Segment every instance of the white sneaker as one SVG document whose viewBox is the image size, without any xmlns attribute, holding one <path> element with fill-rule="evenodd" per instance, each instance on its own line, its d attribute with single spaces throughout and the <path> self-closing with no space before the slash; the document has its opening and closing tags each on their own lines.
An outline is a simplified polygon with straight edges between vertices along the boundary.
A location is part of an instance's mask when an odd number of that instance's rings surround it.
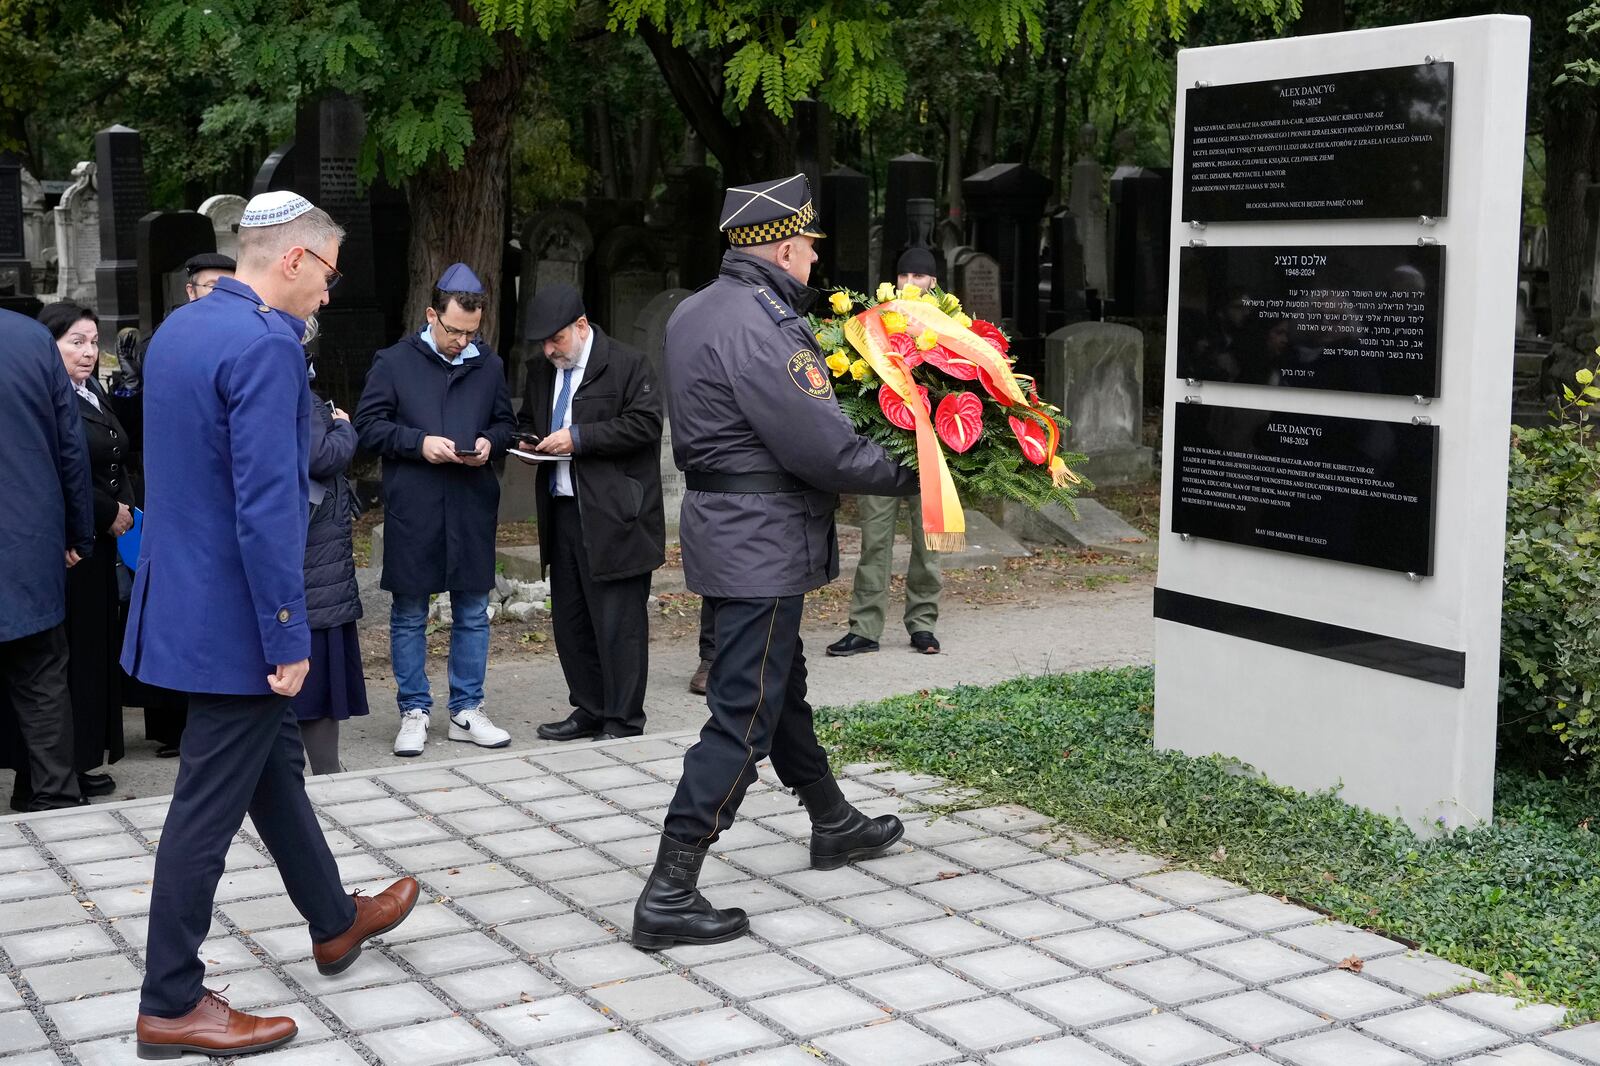
<svg viewBox="0 0 1600 1066">
<path fill-rule="evenodd" d="M 410 710 L 401 712 L 401 724 L 393 746 L 393 754 L 402 757 L 411 757 L 421 755 L 425 747 L 430 719 L 429 712 L 422 710 Z"/>
<path fill-rule="evenodd" d="M 500 748 L 509 745 L 512 736 L 505 730 L 494 726 L 480 705 L 451 715 L 448 737 L 452 741 L 467 741 L 486 748 Z"/>
</svg>

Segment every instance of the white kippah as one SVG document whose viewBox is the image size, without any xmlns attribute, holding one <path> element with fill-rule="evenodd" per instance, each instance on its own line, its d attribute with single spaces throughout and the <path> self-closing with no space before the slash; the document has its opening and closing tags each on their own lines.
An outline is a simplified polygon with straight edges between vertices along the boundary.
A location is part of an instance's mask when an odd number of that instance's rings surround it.
<svg viewBox="0 0 1600 1066">
<path fill-rule="evenodd" d="M 282 190 L 259 194 L 249 200 L 238 224 L 241 228 L 265 227 L 279 225 L 290 221 L 313 208 L 311 202 L 302 196 L 291 191 Z"/>
</svg>

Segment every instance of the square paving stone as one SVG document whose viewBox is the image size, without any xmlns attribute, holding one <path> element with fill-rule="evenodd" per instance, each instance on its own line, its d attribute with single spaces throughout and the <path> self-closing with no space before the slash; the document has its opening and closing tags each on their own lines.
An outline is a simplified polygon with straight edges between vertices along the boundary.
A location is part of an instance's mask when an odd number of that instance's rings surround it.
<svg viewBox="0 0 1600 1066">
<path fill-rule="evenodd" d="M 903 965 L 916 961 L 914 956 L 871 935 L 859 934 L 825 942 L 806 945 L 792 949 L 792 953 L 816 966 L 835 978 L 846 978 Z"/>
<path fill-rule="evenodd" d="M 1087 919 L 1066 909 L 1041 900 L 1027 900 L 1020 902 L 978 911 L 971 914 L 972 919 L 1021 939 L 1027 940 L 1059 934 L 1083 928 L 1093 924 Z"/>
<path fill-rule="evenodd" d="M 822 978 L 797 964 L 771 953 L 712 963 L 695 967 L 694 971 L 697 976 L 715 985 L 736 999 L 748 999 L 822 983 Z"/>
<path fill-rule="evenodd" d="M 666 1061 L 629 1034 L 622 1032 L 612 1032 L 606 1034 L 552 1046 L 532 1053 L 531 1061 L 539 1066 L 667 1066 Z"/>
<path fill-rule="evenodd" d="M 679 1057 L 690 1062 L 697 1062 L 780 1042 L 784 1039 L 734 1008 L 723 1007 L 647 1025 L 640 1030 Z"/>
<path fill-rule="evenodd" d="M 587 987 L 624 979 L 662 973 L 662 965 L 653 954 L 644 952 L 624 943 L 613 943 L 600 946 L 556 954 L 550 960 L 551 967 L 574 984 Z"/>
<path fill-rule="evenodd" d="M 89 922 L 91 913 L 81 906 L 76 900 L 64 894 L 19 902 L 10 902 L 0 907 L 0 934 Z"/>
<path fill-rule="evenodd" d="M 469 837 L 501 832 L 518 831 L 536 827 L 540 824 L 539 820 L 510 807 L 496 805 L 462 810 L 438 816 L 439 821 L 453 828 L 458 832 Z"/>
<path fill-rule="evenodd" d="M 851 986 L 898 1011 L 911 1012 L 985 996 L 986 990 L 931 964 L 926 964 L 907 969 L 890 971 L 858 978 L 849 982 Z"/>
<path fill-rule="evenodd" d="M 571 772 L 564 775 L 569 781 L 587 791 L 593 792 L 655 783 L 653 778 L 627 766 L 613 764 L 612 766 Z"/>
<path fill-rule="evenodd" d="M 1071 933 L 1037 942 L 1039 946 L 1082 969 L 1091 970 L 1127 964 L 1161 955 L 1161 950 L 1113 929 L 1095 928 Z"/>
<path fill-rule="evenodd" d="M 1060 1028 L 1021 1009 L 1000 996 L 941 1008 L 917 1014 L 917 1020 L 969 1051 L 980 1052 L 1006 1045 L 1058 1033 Z"/>
<path fill-rule="evenodd" d="M 924 955 L 936 958 L 999 945 L 1005 942 L 1001 936 L 963 917 L 949 916 L 929 921 L 887 930 L 884 935 Z"/>
<path fill-rule="evenodd" d="M 69 875 L 87 892 L 92 893 L 104 888 L 133 884 L 147 884 L 154 878 L 155 855 L 145 854 L 136 857 L 113 859 L 73 866 L 68 868 Z"/>
<path fill-rule="evenodd" d="M 1000 991 L 1010 991 L 1032 985 L 1063 980 L 1076 975 L 1072 968 L 1033 948 L 1020 945 L 1007 946 L 945 960 L 946 964 L 965 976 Z"/>
<path fill-rule="evenodd" d="M 335 780 L 318 779 L 306 782 L 305 790 L 308 796 L 319 808 L 364 800 L 385 798 L 388 794 L 370 778 L 352 777 Z"/>
<path fill-rule="evenodd" d="M 423 874 L 419 878 L 433 891 L 453 898 L 478 893 L 483 893 L 520 887 L 526 884 L 526 880 L 507 866 L 496 863 L 481 863 L 469 866 L 453 866 Z"/>
<path fill-rule="evenodd" d="M 1472 992 L 1450 998 L 1443 1003 L 1451 1009 L 1465 1013 L 1490 1024 L 1520 1035 L 1531 1035 L 1560 1025 L 1565 1016 L 1565 1008 L 1553 1005 L 1521 1002 L 1513 997 L 1481 992 Z"/>
<path fill-rule="evenodd" d="M 1268 932 L 1319 920 L 1322 916 L 1313 911 L 1287 903 L 1263 894 L 1253 894 L 1220 900 L 1199 905 L 1199 910 L 1224 921 L 1255 932 Z"/>
<path fill-rule="evenodd" d="M 1113 970 L 1108 975 L 1115 981 L 1160 1004 L 1172 1006 L 1242 988 L 1239 983 L 1186 957 L 1168 957 L 1155 961 Z"/>
<path fill-rule="evenodd" d="M 899 885 L 910 885 L 936 881 L 940 878 L 967 873 L 961 865 L 935 852 L 924 850 L 915 850 L 870 860 L 856 864 L 858 869 Z"/>
<path fill-rule="evenodd" d="M 1079 912 L 1102 921 L 1119 921 L 1169 910 L 1171 905 L 1163 900 L 1125 885 L 1112 884 L 1105 886 L 1078 890 L 1052 897 L 1057 901 Z"/>
<path fill-rule="evenodd" d="M 580 915 L 565 913 L 497 928 L 497 932 L 531 955 L 539 955 L 583 945 L 612 940 L 616 937 L 615 931 L 607 929 Z"/>
<path fill-rule="evenodd" d="M 1167 865 L 1166 860 L 1134 851 L 1107 849 L 1082 852 L 1073 856 L 1073 861 L 1114 879 L 1122 879 L 1152 874 Z"/>
<path fill-rule="evenodd" d="M 494 892 L 455 898 L 454 903 L 482 922 L 492 926 L 540 915 L 558 914 L 569 910 L 569 906 L 542 890 L 531 885 Z"/>
<path fill-rule="evenodd" d="M 304 919 L 287 896 L 273 896 L 261 899 L 233 902 L 223 905 L 220 910 L 242 931 L 249 934 L 259 931 L 290 925 L 304 926 Z M 137 918 L 141 931 L 140 946 L 144 943 L 144 932 L 148 927 L 148 918 Z M 125 919 L 118 923 L 120 928 L 128 925 L 131 920 Z"/>
<path fill-rule="evenodd" d="M 49 868 L 49 863 L 31 847 L 18 847 L 0 850 L 0 874 L 5 874 Z M 94 838 L 87 838 L 92 845 L 98 842 Z M 137 847 L 140 846 L 130 838 L 126 838 Z M 144 848 L 138 847 L 141 852 Z"/>
<path fill-rule="evenodd" d="M 834 871 L 823 871 L 804 869 L 783 873 L 773 878 L 779 884 L 803 897 L 823 901 L 878 892 L 885 888 L 883 883 L 854 869 L 846 868 Z M 795 848 L 800 855 L 810 861 L 804 850 Z M 738 857 L 741 861 L 752 852 L 741 852 Z"/>
<path fill-rule="evenodd" d="M 1266 939 L 1251 939 L 1196 951 L 1193 955 L 1249 984 L 1261 984 L 1326 968 L 1325 964 Z"/>
<path fill-rule="evenodd" d="M 1174 1015 L 1162 1014 L 1137 1019 L 1095 1030 L 1092 1035 L 1095 1039 L 1114 1047 L 1144 1066 L 1178 1066 L 1233 1050 L 1234 1045 L 1197 1026 Z"/>
<path fill-rule="evenodd" d="M 985 1061 L 992 1066 L 1123 1066 L 1123 1062 L 1076 1037 L 1066 1036 L 991 1055 Z"/>
<path fill-rule="evenodd" d="M 50 1003 L 108 992 L 120 991 L 139 987 L 142 977 L 126 958 L 118 956 L 66 962 L 23 969 L 21 974 L 42 1002 Z"/>
<path fill-rule="evenodd" d="M 973 910 L 1022 899 L 1024 895 L 1020 890 L 986 874 L 971 873 L 910 886 L 910 890 L 945 907 L 960 910 Z"/>
<path fill-rule="evenodd" d="M 461 841 L 449 840 L 396 849 L 386 852 L 387 856 L 405 870 L 422 871 L 434 871 L 454 867 L 466 867 L 484 863 L 488 857 Z"/>
<path fill-rule="evenodd" d="M 428 791 L 448 790 L 466 787 L 466 782 L 448 770 L 440 768 L 411 771 L 404 771 L 377 776 L 374 781 L 388 786 L 398 792 L 412 794 Z"/>
<path fill-rule="evenodd" d="M 786 947 L 848 935 L 854 931 L 852 926 L 818 907 L 806 906 L 753 915 L 751 919 L 751 927 L 755 934 L 775 944 Z"/>
<path fill-rule="evenodd" d="M 377 799 L 321 807 L 319 812 L 344 826 L 351 827 L 384 822 L 417 818 L 417 813 L 404 803 L 392 797 L 385 796 Z"/>
<path fill-rule="evenodd" d="M 759 881 L 748 880 L 737 883 L 703 886 L 703 894 L 716 908 L 742 908 L 750 916 L 801 905 L 804 901 L 776 886 Z"/>
<path fill-rule="evenodd" d="M 1592 1023 L 1543 1037 L 1542 1042 L 1576 1057 L 1586 1062 L 1600 1064 L 1600 1023 Z"/>
<path fill-rule="evenodd" d="M 1429 1059 L 1447 1059 L 1507 1042 L 1507 1038 L 1500 1033 L 1434 1006 L 1428 1005 L 1358 1023 L 1358 1028 Z"/>
<path fill-rule="evenodd" d="M 562 828 L 569 835 L 583 842 L 591 844 L 640 836 L 656 836 L 659 832 L 659 827 L 640 818 L 629 815 L 616 814 L 610 817 L 589 819 L 568 824 L 563 824 Z"/>
<path fill-rule="evenodd" d="M 1117 923 L 1120 929 L 1160 945 L 1170 951 L 1187 951 L 1246 936 L 1238 930 L 1188 910 L 1176 910 L 1164 913 Z"/>
<path fill-rule="evenodd" d="M 837 986 L 825 985 L 820 987 L 792 992 L 752 1002 L 746 1007 L 804 1040 L 824 1032 L 883 1020 L 889 1015 L 882 1008 Z"/>
<path fill-rule="evenodd" d="M 1195 871 L 1177 870 L 1140 877 L 1133 880 L 1135 886 L 1163 897 L 1179 905 L 1187 906 L 1233 896 L 1246 894 L 1247 890 L 1231 882 Z"/>
<path fill-rule="evenodd" d="M 996 870 L 995 876 L 1019 887 L 1043 895 L 1050 895 L 1088 887 L 1104 886 L 1108 883 L 1104 878 L 1059 859 L 1046 859 Z"/>
<path fill-rule="evenodd" d="M 1463 1061 L 1462 1066 L 1571 1066 L 1572 1060 L 1535 1045 L 1515 1045 Z"/>
<path fill-rule="evenodd" d="M 110 814 L 98 812 L 92 813 L 73 813 L 63 815 L 29 818 L 28 825 L 38 839 L 47 843 L 79 837 L 112 835 L 124 832 L 124 827 Z"/>
<path fill-rule="evenodd" d="M 67 884 L 50 869 L 40 869 L 0 875 L 0 902 L 17 901 L 38 897 L 68 894 Z"/>
<path fill-rule="evenodd" d="M 549 828 L 541 827 L 479 837 L 477 843 L 499 857 L 509 858 L 538 853 L 564 850 L 573 847 L 572 842 Z"/>
<path fill-rule="evenodd" d="M 778 841 L 741 849 L 724 856 L 726 860 L 741 868 L 762 876 L 770 876 L 801 871 L 842 875 L 854 873 L 865 877 L 849 867 L 835 871 L 809 871 L 810 858 L 807 848 L 789 841 Z M 881 882 L 873 881 L 881 889 Z"/>
<path fill-rule="evenodd" d="M 507 1007 L 478 1014 L 478 1020 L 497 1032 L 509 1043 L 523 1047 L 608 1029 L 612 1023 L 605 1016 L 587 1006 L 573 996 L 562 996 Z"/>
<path fill-rule="evenodd" d="M 578 905 L 586 907 L 597 907 L 626 900 L 630 902 L 638 898 L 644 887 L 644 878 L 628 870 L 612 870 L 607 872 L 555 882 L 551 887 L 575 901 Z"/>
<path fill-rule="evenodd" d="M 100 837 L 74 838 L 49 845 L 50 850 L 58 861 L 68 866 L 108 859 L 149 855 L 149 850 L 144 844 L 125 833 Z M 4 853 L 0 853 L 0 872 L 10 872 L 5 869 Z M 15 869 L 37 868 L 20 866 Z"/>
<path fill-rule="evenodd" d="M 117 947 L 98 925 L 85 923 L 60 929 L 17 934 L 0 938 L 0 943 L 14 968 L 24 968 L 62 959 L 77 959 L 116 951 Z"/>
<path fill-rule="evenodd" d="M 518 868 L 538 879 L 546 882 L 610 871 L 617 868 L 616 864 L 596 852 L 586 848 L 571 849 L 519 856 L 512 860 Z"/>
<path fill-rule="evenodd" d="M 118 918 L 149 913 L 151 901 L 150 887 L 145 885 L 135 885 L 99 891 L 93 894 L 94 910 L 101 915 Z M 240 898 L 247 894 L 274 894 L 282 891 L 281 880 L 277 879 L 276 871 L 249 871 L 253 874 L 271 874 L 274 881 L 270 888 L 265 881 L 257 881 L 252 893 L 242 893 L 228 898 Z M 222 888 L 231 883 L 231 875 L 225 874 L 217 896 L 218 901 L 223 901 Z M 16 905 L 10 904 L 0 912 Z M 76 905 L 76 901 L 69 901 Z"/>
<path fill-rule="evenodd" d="M 1036 829 L 1053 824 L 1050 818 L 1019 805 L 1003 805 L 964 811 L 955 814 L 957 818 L 996 832 L 1016 832 Z"/>
<path fill-rule="evenodd" d="M 497 756 L 478 763 L 455 766 L 455 772 L 475 782 L 494 785 L 500 782 L 548 776 L 544 768 L 518 757 Z M 555 754 L 571 759 L 602 758 L 592 753 L 567 751 Z"/>
<path fill-rule="evenodd" d="M 1239 994 L 1186 1007 L 1184 1013 L 1226 1033 L 1233 1038 L 1247 1044 L 1257 1045 L 1324 1026 L 1324 1020 L 1261 991 L 1247 991 Z"/>
<path fill-rule="evenodd" d="M 590 994 L 618 1016 L 630 1022 L 646 1021 L 689 1010 L 698 1010 L 722 1006 L 722 1001 L 678 974 L 664 973 L 655 976 L 604 985 L 594 989 Z"/>
<path fill-rule="evenodd" d="M 640 739 L 636 738 L 627 742 L 610 741 L 600 743 L 599 747 L 609 757 L 626 764 L 633 764 L 665 758 L 678 758 L 681 762 L 684 748 L 698 739 L 698 733 L 690 733 L 679 737 Z"/>
<path fill-rule="evenodd" d="M 1486 975 L 1433 956 L 1421 953 L 1409 953 L 1368 960 L 1363 971 L 1367 975 L 1397 986 L 1414 995 L 1428 997 L 1440 995 L 1455 989 L 1476 984 L 1485 986 L 1491 983 Z"/>
<path fill-rule="evenodd" d="M 847 898 L 833 902 L 831 906 L 863 926 L 880 928 L 938 917 L 944 914 L 943 909 L 928 901 L 919 899 L 900 889 L 896 889 L 878 893 Z"/>
<path fill-rule="evenodd" d="M 45 1011 L 55 1025 L 59 1039 L 69 1042 L 83 1041 L 129 1030 L 138 1012 L 140 993 L 137 989 L 124 992 L 52 1004 Z"/>
<path fill-rule="evenodd" d="M 936 849 L 939 853 L 980 871 L 989 871 L 1039 859 L 1040 855 L 1034 850 L 1007 838 L 990 836 L 970 839 L 941 845 Z"/>
<path fill-rule="evenodd" d="M 1070 1027 L 1079 1028 L 1151 1011 L 1154 1007 L 1149 1002 L 1094 977 L 1083 977 L 1016 993 L 1011 998 L 1034 1007 Z"/>
<path fill-rule="evenodd" d="M 628 811 L 640 811 L 668 805 L 677 791 L 674 787 L 648 778 L 644 778 L 649 784 L 641 784 L 630 787 L 607 790 L 603 795 L 611 803 Z"/>
<path fill-rule="evenodd" d="M 461 1017 L 437 1021 L 374 1033 L 363 1034 L 362 1040 L 388 1066 L 441 1066 L 452 1063 L 459 1063 L 494 1054 L 498 1047 Z"/>
<path fill-rule="evenodd" d="M 1273 938 L 1335 964 L 1353 955 L 1369 962 L 1380 956 L 1406 951 L 1405 945 L 1341 922 L 1324 921 L 1288 929 L 1272 934 Z"/>
<path fill-rule="evenodd" d="M 905 823 L 905 842 L 923 847 L 934 847 L 939 845 L 982 836 L 984 832 L 979 828 L 963 822 L 958 822 L 947 816 L 907 819 Z"/>
<path fill-rule="evenodd" d="M 514 962 L 487 968 L 455 973 L 435 979 L 435 985 L 466 1009 L 476 1011 L 554 996 L 561 992 L 558 985 L 526 963 Z"/>
<path fill-rule="evenodd" d="M 760 820 L 762 826 L 769 830 L 801 841 L 809 837 L 811 824 L 808 812 L 791 810 L 779 815 L 766 817 Z"/>
<path fill-rule="evenodd" d="M 394 949 L 395 953 L 424 975 L 433 976 L 473 967 L 485 967 L 513 961 L 512 954 L 479 932 L 474 931 L 455 935 L 435 938 L 402 945 Z"/>
<path fill-rule="evenodd" d="M 46 1047 L 50 1042 L 29 1011 L 25 1010 L 14 1010 L 0 1014 L 0 1054 L 8 1058 L 19 1052 Z"/>
<path fill-rule="evenodd" d="M 958 1050 L 902 1021 L 897 1020 L 884 1024 L 877 1024 L 823 1037 L 815 1041 L 816 1045 L 849 1066 L 929 1066 L 959 1057 Z"/>
<path fill-rule="evenodd" d="M 451 1010 L 418 984 L 409 982 L 324 996 L 321 1001 L 346 1025 L 357 1031 L 382 1028 L 408 1021 L 428 1020 L 449 1016 Z"/>
<path fill-rule="evenodd" d="M 618 765 L 618 761 L 591 747 L 589 748 L 571 748 L 537 751 L 527 757 L 528 762 L 560 773 Z"/>
<path fill-rule="evenodd" d="M 313 959 L 295 963 L 284 968 L 287 974 L 314 995 L 321 996 L 373 986 L 398 983 L 407 980 L 407 976 L 397 965 L 377 951 L 365 950 L 359 960 L 341 974 L 330 977 L 319 974 Z M 240 1005 L 230 991 L 230 1000 L 236 1008 Z"/>
<path fill-rule="evenodd" d="M 469 922 L 444 905 L 435 903 L 426 904 L 418 903 L 402 924 L 383 934 L 380 939 L 382 943 L 397 944 L 440 934 L 469 930 Z"/>
<path fill-rule="evenodd" d="M 1414 1056 L 1387 1046 L 1348 1029 L 1340 1029 L 1274 1045 L 1273 1054 L 1298 1066 L 1411 1066 L 1422 1061 Z"/>
<path fill-rule="evenodd" d="M 514 802 L 521 803 L 563 795 L 575 794 L 576 788 L 558 777 L 528 777 L 487 783 L 488 788 Z"/>
<path fill-rule="evenodd" d="M 751 937 L 740 937 L 720 944 L 702 945 L 679 945 L 666 949 L 660 953 L 680 965 L 691 968 L 739 957 L 770 952 L 770 948 Z"/>
<path fill-rule="evenodd" d="M 137 1066 L 141 1062 L 136 1055 L 136 1041 L 132 1031 L 120 1035 L 97 1041 L 71 1045 L 70 1051 L 75 1055 L 80 1066 Z M 184 1053 L 179 1058 L 167 1061 L 183 1064 L 194 1064 L 209 1063 L 214 1060 L 196 1054 Z"/>
<path fill-rule="evenodd" d="M 248 1011 L 258 1007 L 287 1003 L 304 998 L 297 993 L 291 992 L 287 986 L 275 976 L 264 969 L 257 969 L 242 972 L 231 976 L 227 983 L 227 997 L 234 1008 Z M 375 963 L 388 961 L 379 959 L 370 960 L 365 955 L 358 965 L 351 969 L 371 968 Z M 390 964 L 395 980 L 403 979 L 404 975 Z"/>
<path fill-rule="evenodd" d="M 446 830 L 431 822 L 416 817 L 411 820 L 387 822 L 357 827 L 352 831 L 372 848 L 385 851 L 404 846 L 448 838 Z"/>
<path fill-rule="evenodd" d="M 1377 983 L 1345 971 L 1334 970 L 1274 985 L 1272 991 L 1296 1001 L 1313 1011 L 1342 1021 L 1414 1003 L 1411 998 L 1388 989 Z"/>
</svg>

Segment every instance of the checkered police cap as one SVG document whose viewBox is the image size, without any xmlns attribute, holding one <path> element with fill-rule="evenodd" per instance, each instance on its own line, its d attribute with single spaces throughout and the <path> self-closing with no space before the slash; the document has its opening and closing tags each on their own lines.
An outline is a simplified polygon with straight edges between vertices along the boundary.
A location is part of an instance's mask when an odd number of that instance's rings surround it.
<svg viewBox="0 0 1600 1066">
<path fill-rule="evenodd" d="M 728 188 L 719 228 L 726 233 L 730 244 L 736 247 L 763 244 L 803 235 L 819 238 L 824 236 L 815 226 L 817 215 L 807 177 L 803 173 L 787 178 Z"/>
</svg>

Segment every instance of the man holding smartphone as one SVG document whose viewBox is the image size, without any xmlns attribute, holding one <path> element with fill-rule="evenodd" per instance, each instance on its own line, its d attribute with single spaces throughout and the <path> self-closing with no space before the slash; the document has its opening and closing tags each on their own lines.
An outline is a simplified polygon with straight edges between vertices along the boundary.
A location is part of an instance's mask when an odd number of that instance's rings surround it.
<svg viewBox="0 0 1600 1066">
<path fill-rule="evenodd" d="M 426 743 L 433 704 L 426 667 L 426 631 L 430 596 L 449 592 L 451 613 L 449 666 L 449 739 L 495 749 L 510 744 L 510 734 L 492 723 L 481 707 L 489 644 L 488 599 L 495 579 L 495 535 L 500 489 L 489 460 L 504 455 L 517 430 L 501 359 L 477 335 L 488 300 L 479 278 L 463 263 L 448 267 L 436 284 L 423 328 L 376 354 L 354 419 L 361 446 L 383 457 L 384 545 L 381 587 L 391 592 L 391 653 L 401 720 L 393 750 L 396 756 L 420 756 Z"/>
</svg>

